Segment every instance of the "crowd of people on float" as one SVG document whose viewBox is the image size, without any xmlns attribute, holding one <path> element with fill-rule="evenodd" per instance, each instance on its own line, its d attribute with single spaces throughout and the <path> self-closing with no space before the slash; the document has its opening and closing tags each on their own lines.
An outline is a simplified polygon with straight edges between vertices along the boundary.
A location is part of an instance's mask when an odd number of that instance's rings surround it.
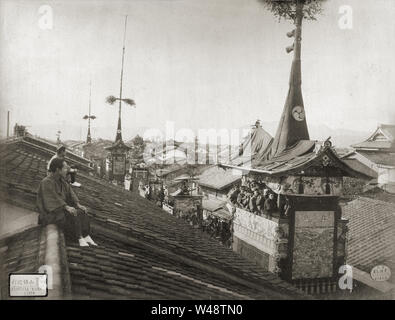
<svg viewBox="0 0 395 320">
<path fill-rule="evenodd" d="M 235 206 L 250 212 L 261 216 L 265 214 L 269 216 L 278 215 L 280 212 L 277 202 L 277 195 L 272 191 L 263 183 L 257 183 L 253 181 L 244 181 L 242 185 L 236 185 L 232 187 L 227 196 L 229 201 Z"/>
</svg>

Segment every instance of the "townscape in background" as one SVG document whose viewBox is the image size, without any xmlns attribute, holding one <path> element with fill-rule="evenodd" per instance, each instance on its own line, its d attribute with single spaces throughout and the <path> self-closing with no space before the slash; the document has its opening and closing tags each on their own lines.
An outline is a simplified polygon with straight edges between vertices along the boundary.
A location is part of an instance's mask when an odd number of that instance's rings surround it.
<svg viewBox="0 0 395 320">
<path fill-rule="evenodd" d="M 95 107 L 91 105 L 91 92 L 88 114 L 80 117 L 88 121 L 85 141 L 69 141 L 57 130 L 51 139 L 34 135 L 34 127 L 11 120 L 12 114 L 8 113 L 7 136 L 0 144 L 0 201 L 2 218 L 5 223 L 0 229 L 0 256 L 4 262 L 0 269 L 0 297 L 9 298 L 7 278 L 9 273 L 37 272 L 43 266 L 53 265 L 54 287 L 49 298 L 151 299 L 394 299 L 395 232 L 395 123 L 379 124 L 366 138 L 347 147 L 338 147 L 331 137 L 319 141 L 310 134 L 302 93 L 301 44 L 302 20 L 319 12 L 317 1 L 295 1 L 294 28 L 286 34 L 294 43 L 285 49 L 292 57 L 288 87 L 287 94 L 275 135 L 270 135 L 259 119 L 252 123 L 247 133 L 240 133 L 240 143 L 222 142 L 219 135 L 203 138 L 198 133 L 186 142 L 171 137 L 161 138 L 136 136 L 123 139 L 121 107 L 138 107 L 138 101 L 122 96 L 127 21 L 125 17 L 119 96 L 102 97 L 107 104 L 119 106 L 114 141 L 92 136 Z M 84 203 L 81 207 L 90 220 L 91 246 L 79 246 L 65 235 L 62 228 L 52 223 L 37 225 L 37 189 L 48 174 L 48 162 L 62 146 L 66 149 L 65 160 L 73 170 L 72 181 L 66 186 Z"/>
</svg>

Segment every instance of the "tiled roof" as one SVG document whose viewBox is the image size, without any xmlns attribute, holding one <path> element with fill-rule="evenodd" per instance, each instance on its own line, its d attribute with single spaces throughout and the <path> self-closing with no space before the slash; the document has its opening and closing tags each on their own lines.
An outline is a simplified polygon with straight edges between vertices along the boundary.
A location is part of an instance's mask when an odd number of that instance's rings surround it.
<svg viewBox="0 0 395 320">
<path fill-rule="evenodd" d="M 372 179 L 376 179 L 378 176 L 377 172 L 365 165 L 357 159 L 343 159 L 341 160 L 351 168 L 356 171 L 361 172 L 368 176 L 372 177 Z"/>
<path fill-rule="evenodd" d="M 389 203 L 391 203 L 395 205 L 395 194 L 387 192 L 381 188 L 379 187 L 375 187 L 363 193 L 362 196 L 365 197 L 383 201 Z"/>
<path fill-rule="evenodd" d="M 284 299 L 304 297 L 295 288 L 248 261 L 199 230 L 191 228 L 187 222 L 170 215 L 158 208 L 151 202 L 102 180 L 94 178 L 83 172 L 79 172 L 78 181 L 82 183 L 82 187 L 75 190 L 82 203 L 90 208 L 92 219 L 93 236 L 100 246 L 96 248 L 80 248 L 66 240 L 66 249 L 73 297 L 110 298 L 123 298 L 136 299 L 140 298 L 197 299 L 219 298 Z M 35 209 L 35 193 L 39 183 L 46 174 L 46 162 L 52 154 L 37 154 L 36 149 L 18 142 L 0 147 L 0 190 L 6 201 L 31 210 Z"/>
<path fill-rule="evenodd" d="M 269 160 L 265 160 L 256 165 L 241 167 L 224 164 L 225 167 L 237 168 L 241 169 L 244 168 L 250 171 L 257 172 L 268 175 L 287 175 L 299 172 L 319 162 L 323 161 L 323 157 L 327 157 L 330 161 L 343 171 L 344 176 L 356 177 L 365 179 L 372 178 L 362 171 L 358 171 L 351 167 L 340 159 L 330 146 L 324 146 L 316 145 L 316 141 L 306 140 L 301 140 L 293 149 L 282 151 L 281 155 Z M 314 150 L 314 147 L 321 147 L 318 149 Z"/>
<path fill-rule="evenodd" d="M 208 299 L 250 299 L 256 296 L 257 291 L 236 284 L 232 284 L 233 289 L 229 289 L 229 282 L 216 277 L 210 274 L 202 273 L 199 269 L 191 267 L 188 268 L 178 261 L 169 257 L 165 260 L 154 252 L 147 251 L 143 247 L 125 244 L 103 235 L 98 235 L 94 237 L 101 246 L 96 248 L 91 247 L 83 251 L 74 245 L 68 245 L 67 251 L 73 291 L 74 295 L 80 298 L 101 298 L 164 299 L 200 299 L 204 296 Z"/>
<path fill-rule="evenodd" d="M 130 147 L 123 142 L 123 140 L 118 140 L 115 142 L 110 146 L 105 148 L 105 149 L 110 151 L 114 149 L 120 148 L 122 149 L 129 150 L 132 148 Z"/>
<path fill-rule="evenodd" d="M 42 263 L 40 263 L 40 227 L 35 227 L 4 239 L 0 240 L 0 300 L 8 298 L 8 275 L 11 273 L 29 273 L 36 272 Z"/>
<path fill-rule="evenodd" d="M 366 152 L 358 151 L 359 154 L 368 159 L 372 162 L 378 164 L 390 166 L 395 166 L 395 153 L 379 152 Z"/>
<path fill-rule="evenodd" d="M 222 190 L 239 181 L 241 178 L 240 172 L 234 172 L 231 170 L 226 170 L 218 166 L 212 166 L 203 172 L 199 177 L 199 185 L 206 187 L 212 188 L 218 190 Z"/>
<path fill-rule="evenodd" d="M 343 213 L 345 218 L 349 219 L 348 225 L 349 229 L 348 254 L 347 263 L 369 273 L 371 268 L 394 256 L 395 252 L 395 204 L 382 201 L 370 198 L 361 197 L 346 204 L 343 208 Z"/>
<path fill-rule="evenodd" d="M 2 142 L 6 145 L 18 143 L 18 145 L 24 145 L 30 150 L 34 150 L 35 155 L 41 155 L 45 157 L 49 154 L 54 155 L 58 146 L 52 144 L 47 141 L 42 139 L 43 138 L 34 137 L 30 135 L 26 135 L 22 137 L 12 137 Z M 81 170 L 93 170 L 89 166 L 90 160 L 83 158 L 67 149 L 66 156 L 66 160 L 71 164 L 76 165 L 77 168 Z"/>
<path fill-rule="evenodd" d="M 7 274 L 13 272 L 22 272 L 27 273 L 32 272 L 36 272 L 40 265 L 39 262 L 40 227 L 34 227 L 11 236 L 4 239 L 0 240 L 0 251 L 4 260 L 2 266 L 4 267 Z"/>
<path fill-rule="evenodd" d="M 215 211 L 224 207 L 226 203 L 226 201 L 213 199 L 203 199 L 202 201 L 202 205 L 203 209 L 205 209 L 209 211 Z"/>
</svg>

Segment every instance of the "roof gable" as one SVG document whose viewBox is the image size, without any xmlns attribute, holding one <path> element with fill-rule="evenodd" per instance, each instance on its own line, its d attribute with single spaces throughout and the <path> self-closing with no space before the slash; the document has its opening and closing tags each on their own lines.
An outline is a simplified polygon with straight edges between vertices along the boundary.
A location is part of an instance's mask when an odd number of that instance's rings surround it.
<svg viewBox="0 0 395 320">
<path fill-rule="evenodd" d="M 395 125 L 389 125 L 381 124 L 380 127 L 381 130 L 384 136 L 385 136 L 392 142 L 394 142 L 395 140 Z"/>
<path fill-rule="evenodd" d="M 384 149 L 384 150 L 388 149 L 395 150 L 395 125 L 388 125 L 380 124 L 376 129 L 372 135 L 366 140 L 362 142 L 353 145 L 351 146 L 357 149 L 366 149 L 377 150 Z"/>
</svg>

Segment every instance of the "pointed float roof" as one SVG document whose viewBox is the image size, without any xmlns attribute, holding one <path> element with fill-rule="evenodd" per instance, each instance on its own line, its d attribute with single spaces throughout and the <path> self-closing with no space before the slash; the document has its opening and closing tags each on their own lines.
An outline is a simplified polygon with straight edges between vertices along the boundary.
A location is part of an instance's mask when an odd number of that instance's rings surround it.
<svg viewBox="0 0 395 320">
<path fill-rule="evenodd" d="M 303 100 L 301 88 L 301 23 L 302 19 L 298 19 L 295 31 L 294 54 L 291 70 L 288 93 L 284 108 L 270 152 L 269 158 L 274 158 L 281 155 L 283 152 L 292 148 L 302 140 L 310 140 L 306 120 Z"/>
<path fill-rule="evenodd" d="M 128 151 L 132 149 L 132 148 L 126 145 L 123 141 L 124 140 L 116 140 L 111 146 L 107 147 L 104 148 L 110 152 L 116 150 L 121 150 Z"/>
</svg>

